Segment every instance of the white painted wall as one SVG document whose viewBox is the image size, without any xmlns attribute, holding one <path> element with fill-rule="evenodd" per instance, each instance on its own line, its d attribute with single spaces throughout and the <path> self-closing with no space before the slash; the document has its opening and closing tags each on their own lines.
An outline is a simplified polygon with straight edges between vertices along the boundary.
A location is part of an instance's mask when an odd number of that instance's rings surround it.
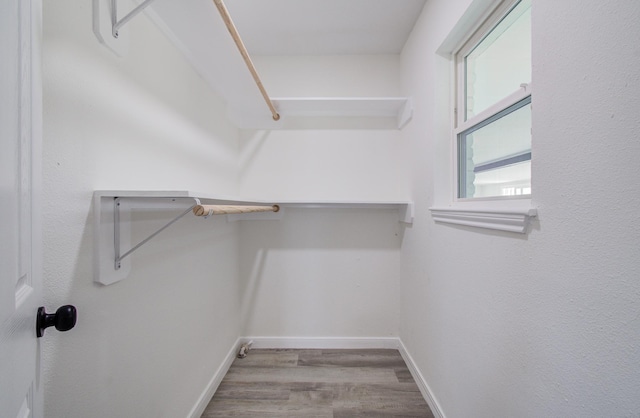
<svg viewBox="0 0 640 418">
<path fill-rule="evenodd" d="M 254 337 L 308 337 L 375 338 L 397 336 L 399 313 L 399 257 L 402 228 L 395 210 L 317 209 L 287 209 L 284 221 L 253 221 L 243 223 L 240 228 L 241 256 L 240 278 L 243 289 L 242 318 L 245 325 L 243 335 Z"/>
<path fill-rule="evenodd" d="M 398 280 L 400 241 L 403 230 L 396 211 L 322 210 L 286 210 L 282 222 L 246 222 L 241 225 L 241 279 L 244 297 L 242 308 L 245 335 L 267 337 L 397 337 L 399 292 Z M 399 143 L 400 131 L 393 129 L 369 129 L 366 122 L 326 118 L 319 127 L 318 121 L 301 121 L 298 126 L 306 129 L 287 129 L 275 131 L 243 131 L 241 135 L 239 184 L 243 195 L 268 199 L 333 200 L 401 200 L 408 195 L 408 186 Z M 343 56 L 255 57 L 255 62 L 271 97 L 375 97 L 400 95 L 399 56 Z"/>
<path fill-rule="evenodd" d="M 403 130 L 407 162 L 411 164 L 412 192 L 416 207 L 414 226 L 405 232 L 401 260 L 401 337 L 447 417 L 635 416 L 640 412 L 638 366 L 640 362 L 640 293 L 637 207 L 640 203 L 639 166 L 640 144 L 637 139 L 640 103 L 638 66 L 640 62 L 639 29 L 640 5 L 632 0 L 595 2 L 538 0 L 533 3 L 533 203 L 539 210 L 539 219 L 529 234 L 524 236 L 433 223 L 427 207 L 450 200 L 450 176 L 449 63 L 434 53 L 471 1 L 429 0 L 402 56 L 403 91 L 414 95 L 415 112 L 413 121 Z"/>
<path fill-rule="evenodd" d="M 252 197 L 324 200 L 338 199 L 349 200 L 403 199 L 408 195 L 407 174 L 399 147 L 400 133 L 397 129 L 372 129 L 379 127 L 380 121 L 368 120 L 364 121 L 351 118 L 319 118 L 322 120 L 300 120 L 295 122 L 294 128 L 270 131 L 245 130 L 241 133 L 239 182 L 241 194 Z M 386 55 L 364 56 L 258 56 L 253 59 L 271 97 L 396 97 L 400 94 L 399 57 Z"/>
<path fill-rule="evenodd" d="M 92 32 L 91 2 L 64 0 L 44 3 L 44 259 L 45 301 L 49 311 L 69 302 L 79 308 L 77 328 L 65 334 L 48 331 L 41 343 L 46 417 L 186 417 L 239 335 L 237 226 L 221 219 L 206 221 L 184 218 L 132 255 L 132 271 L 128 279 L 107 287 L 92 282 L 92 194 L 95 189 L 191 189 L 228 194 L 237 192 L 237 131 L 223 117 L 225 106 L 143 14 L 127 24 L 132 36 L 129 54 L 121 59 L 99 44 Z M 171 219 L 173 213 L 162 212 L 136 216 L 133 241 Z"/>
<path fill-rule="evenodd" d="M 246 197 L 270 199 L 329 200 L 404 200 L 408 193 L 408 186 L 403 171 L 399 132 L 384 130 L 314 130 L 255 131 L 242 131 L 240 144 L 240 181 L 242 193 Z"/>
</svg>

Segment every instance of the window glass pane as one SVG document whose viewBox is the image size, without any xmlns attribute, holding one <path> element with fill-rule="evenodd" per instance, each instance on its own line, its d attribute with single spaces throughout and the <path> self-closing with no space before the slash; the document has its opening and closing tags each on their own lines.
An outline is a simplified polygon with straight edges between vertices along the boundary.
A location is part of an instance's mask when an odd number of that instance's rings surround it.
<svg viewBox="0 0 640 418">
<path fill-rule="evenodd" d="M 466 106 L 465 120 L 481 112 L 520 88 L 520 84 L 531 82 L 531 0 L 522 0 L 476 47 L 465 59 L 465 76 Z"/>
<path fill-rule="evenodd" d="M 499 113 L 486 121 L 460 134 L 458 139 L 459 161 L 459 198 L 468 198 L 491 197 L 531 194 L 531 98 L 529 97 Z"/>
</svg>

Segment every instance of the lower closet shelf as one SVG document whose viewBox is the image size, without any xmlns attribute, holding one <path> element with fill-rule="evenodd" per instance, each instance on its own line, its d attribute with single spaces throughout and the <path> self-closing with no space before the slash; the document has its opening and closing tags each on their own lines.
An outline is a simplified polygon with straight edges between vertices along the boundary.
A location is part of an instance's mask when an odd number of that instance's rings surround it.
<svg viewBox="0 0 640 418">
<path fill-rule="evenodd" d="M 388 209 L 397 210 L 400 222 L 411 224 L 413 220 L 413 206 L 410 202 L 388 201 L 286 201 L 269 202 L 258 200 L 241 199 L 233 197 L 186 191 L 115 191 L 95 191 L 93 196 L 94 214 L 94 281 L 106 285 L 112 284 L 127 277 L 131 268 L 130 255 L 157 235 L 182 218 L 191 215 L 207 218 L 216 215 L 225 215 L 228 221 L 282 219 L 287 208 L 340 209 Z M 131 213 L 135 210 L 176 210 L 179 214 L 170 221 L 137 244 L 131 244 Z"/>
</svg>

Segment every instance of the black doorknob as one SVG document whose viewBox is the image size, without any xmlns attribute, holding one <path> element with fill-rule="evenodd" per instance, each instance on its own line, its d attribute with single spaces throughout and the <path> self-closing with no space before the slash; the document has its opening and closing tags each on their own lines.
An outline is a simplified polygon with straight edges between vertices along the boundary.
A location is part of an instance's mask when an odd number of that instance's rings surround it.
<svg viewBox="0 0 640 418">
<path fill-rule="evenodd" d="M 47 314 L 44 307 L 38 308 L 36 324 L 37 338 L 42 337 L 46 328 L 53 326 L 59 331 L 67 331 L 73 328 L 76 324 L 77 312 L 75 307 L 71 305 L 66 305 L 57 309 L 56 314 Z"/>
</svg>

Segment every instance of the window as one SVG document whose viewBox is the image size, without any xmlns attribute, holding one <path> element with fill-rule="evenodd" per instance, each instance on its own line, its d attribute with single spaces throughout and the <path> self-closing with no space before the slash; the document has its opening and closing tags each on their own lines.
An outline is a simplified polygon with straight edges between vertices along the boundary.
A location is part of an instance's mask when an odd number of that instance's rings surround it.
<svg viewBox="0 0 640 418">
<path fill-rule="evenodd" d="M 459 199 L 511 197 L 531 195 L 531 0 L 509 1 L 501 5 L 455 55 L 456 63 L 456 96 L 455 129 L 457 157 L 457 195 Z"/>
</svg>

